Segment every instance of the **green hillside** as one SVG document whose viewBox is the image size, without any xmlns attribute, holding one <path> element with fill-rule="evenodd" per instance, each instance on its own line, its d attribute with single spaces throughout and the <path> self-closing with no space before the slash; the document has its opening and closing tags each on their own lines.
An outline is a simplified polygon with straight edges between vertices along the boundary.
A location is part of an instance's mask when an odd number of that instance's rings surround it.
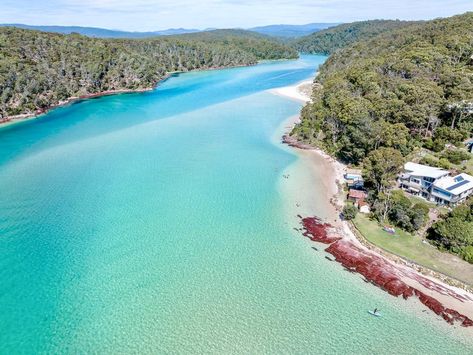
<svg viewBox="0 0 473 355">
<path fill-rule="evenodd" d="M 382 33 L 413 24 L 413 22 L 388 20 L 373 20 L 344 24 L 317 32 L 307 36 L 302 37 L 292 42 L 291 45 L 300 52 L 307 53 L 316 53 L 329 54 L 334 52 L 339 49 L 346 47 L 359 40 L 366 40 L 374 37 Z"/>
<path fill-rule="evenodd" d="M 298 55 L 294 50 L 264 36 L 245 31 L 219 30 L 186 35 L 159 37 L 148 39 L 106 39 L 90 38 L 75 34 L 67 35 L 5 27 L 0 29 L 0 118 L 13 115 L 31 113 L 58 103 L 71 97 L 96 93 L 112 90 L 149 88 L 154 85 L 169 72 L 255 64 L 258 60 L 271 59 L 293 58 Z"/>
<path fill-rule="evenodd" d="M 403 162 L 411 160 L 456 171 L 465 171 L 471 174 L 471 154 L 464 148 L 464 141 L 473 134 L 473 13 L 467 13 L 463 15 L 416 24 L 386 32 L 370 39 L 358 41 L 353 45 L 335 52 L 321 68 L 313 94 L 313 102 L 303 109 L 301 122 L 292 132 L 298 139 L 323 148 L 347 163 L 362 165 L 365 184 L 369 191 L 368 198 L 373 216 L 383 224 L 387 223 L 411 232 L 422 230 L 428 219 L 429 206 L 416 200 L 412 201 L 399 190 L 395 189 L 395 179 L 400 172 Z M 427 236 L 440 248 L 457 254 L 469 262 L 473 263 L 473 197 L 465 205 L 457 207 L 449 214 L 440 218 L 427 232 Z"/>
<path fill-rule="evenodd" d="M 323 88 L 314 92 L 314 102 L 303 109 L 302 123 L 292 132 L 305 141 L 323 146 L 347 162 L 359 163 L 373 150 L 382 147 L 395 148 L 406 155 L 416 146 L 422 145 L 432 149 L 436 144 L 440 147 L 447 142 L 457 144 L 470 134 L 473 126 L 471 111 L 468 106 L 473 100 L 473 12 L 462 15 L 413 25 L 381 34 L 375 38 L 358 42 L 354 45 L 333 54 L 323 66 L 317 79 Z"/>
</svg>

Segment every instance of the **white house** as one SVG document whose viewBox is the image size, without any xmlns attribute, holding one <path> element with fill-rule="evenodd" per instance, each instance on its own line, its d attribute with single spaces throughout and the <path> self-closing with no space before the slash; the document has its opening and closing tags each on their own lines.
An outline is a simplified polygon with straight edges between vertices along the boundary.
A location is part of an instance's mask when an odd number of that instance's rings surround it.
<svg viewBox="0 0 473 355">
<path fill-rule="evenodd" d="M 431 193 L 431 201 L 441 204 L 455 205 L 464 201 L 467 197 L 471 195 L 473 191 L 473 177 L 467 174 L 463 173 L 458 175 L 445 177 L 434 182 Z"/>
<path fill-rule="evenodd" d="M 450 175 L 449 171 L 439 168 L 432 167 L 415 163 L 409 162 L 404 165 L 404 173 L 400 175 L 399 180 L 401 188 L 412 194 L 420 196 L 429 201 L 444 205 L 455 205 L 462 202 L 473 193 L 473 177 L 464 173 L 454 176 Z"/>
<path fill-rule="evenodd" d="M 365 214 L 369 214 L 371 211 L 370 212 L 370 207 L 368 203 L 364 200 L 362 200 L 358 202 L 358 208 L 360 212 L 361 213 Z"/>
<path fill-rule="evenodd" d="M 433 183 L 438 180 L 449 175 L 449 171 L 440 168 L 432 167 L 411 162 L 409 162 L 404 165 L 404 173 L 399 178 L 401 187 L 412 194 L 420 196 L 426 199 L 430 199 L 431 188 Z"/>
</svg>

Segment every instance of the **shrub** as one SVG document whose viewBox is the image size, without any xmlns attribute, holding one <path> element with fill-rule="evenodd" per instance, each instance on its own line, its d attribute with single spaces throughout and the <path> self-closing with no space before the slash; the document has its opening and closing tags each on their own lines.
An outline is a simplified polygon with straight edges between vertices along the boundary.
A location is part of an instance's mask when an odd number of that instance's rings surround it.
<svg viewBox="0 0 473 355">
<path fill-rule="evenodd" d="M 419 162 L 420 164 L 427 165 L 431 166 L 438 167 L 439 162 L 438 159 L 432 157 L 426 156 L 422 158 L 421 159 Z"/>
<path fill-rule="evenodd" d="M 473 246 L 467 246 L 463 248 L 462 249 L 460 254 L 464 260 L 468 262 L 473 264 Z"/>
<path fill-rule="evenodd" d="M 446 151 L 442 153 L 441 157 L 445 159 L 446 159 L 453 164 L 459 164 L 463 161 L 468 160 L 471 158 L 471 154 L 465 151 L 461 150 L 446 150 Z"/>
<path fill-rule="evenodd" d="M 351 220 L 355 218 L 358 212 L 358 208 L 351 204 L 348 205 L 346 205 L 343 209 L 343 216 L 345 220 Z"/>
<path fill-rule="evenodd" d="M 447 159 L 443 158 L 441 158 L 438 163 L 438 167 L 442 168 L 447 170 L 451 168 L 451 165 Z"/>
<path fill-rule="evenodd" d="M 468 136 L 466 131 L 462 130 L 453 129 L 444 126 L 439 128 L 435 131 L 434 138 L 434 142 L 438 141 L 447 142 L 452 143 L 450 144 L 458 145 L 462 143 L 467 137 Z"/>
</svg>

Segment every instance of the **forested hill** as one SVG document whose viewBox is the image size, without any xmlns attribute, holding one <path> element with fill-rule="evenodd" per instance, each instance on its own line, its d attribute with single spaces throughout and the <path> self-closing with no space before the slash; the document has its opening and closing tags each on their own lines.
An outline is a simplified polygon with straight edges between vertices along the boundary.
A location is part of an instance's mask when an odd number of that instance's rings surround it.
<svg viewBox="0 0 473 355">
<path fill-rule="evenodd" d="M 336 52 L 321 68 L 317 79 L 323 88 L 313 93 L 313 103 L 303 108 L 302 123 L 293 130 L 302 140 L 321 145 L 347 162 L 359 163 L 372 151 L 381 147 L 392 147 L 406 155 L 416 146 L 442 150 L 445 143 L 459 144 L 473 131 L 473 12 L 463 15 L 421 23 L 384 33 L 372 39 L 358 42 L 354 45 Z"/>
<path fill-rule="evenodd" d="M 28 114 L 49 107 L 69 98 L 113 90 L 128 90 L 148 88 L 154 85 L 169 72 L 255 64 L 258 60 L 292 58 L 297 57 L 297 51 L 264 36 L 245 31 L 219 30 L 186 35 L 159 37 L 148 39 L 106 39 L 90 38 L 75 34 L 67 35 L 5 27 L 0 29 L 0 118 L 21 114 Z"/>
<path fill-rule="evenodd" d="M 317 53 L 330 54 L 339 49 L 346 47 L 359 40 L 366 40 L 385 32 L 400 28 L 413 24 L 413 22 L 393 20 L 372 20 L 345 24 L 344 24 L 317 32 L 310 35 L 299 38 L 291 43 L 294 48 L 300 52 L 307 53 Z"/>
<path fill-rule="evenodd" d="M 361 166 L 372 214 L 383 225 L 388 224 L 412 232 L 421 230 L 429 218 L 429 206 L 420 202 L 414 202 L 393 187 L 405 161 L 414 161 L 455 171 L 472 174 L 471 153 L 467 152 L 464 142 L 473 134 L 473 12 L 463 15 L 416 24 L 386 32 L 368 40 L 360 40 L 353 45 L 335 52 L 321 68 L 317 79 L 320 85 L 314 85 L 313 101 L 303 109 L 301 122 L 292 132 L 298 139 L 321 147 L 330 153 L 349 163 Z M 426 234 L 439 247 L 459 255 L 473 264 L 473 196 L 466 204 L 459 206 L 444 218 L 440 218 Z"/>
<path fill-rule="evenodd" d="M 310 23 L 312 24 L 298 25 L 274 25 L 264 26 L 249 28 L 248 30 L 271 36 L 282 38 L 295 38 L 305 36 L 324 29 L 338 25 L 337 23 Z"/>
</svg>

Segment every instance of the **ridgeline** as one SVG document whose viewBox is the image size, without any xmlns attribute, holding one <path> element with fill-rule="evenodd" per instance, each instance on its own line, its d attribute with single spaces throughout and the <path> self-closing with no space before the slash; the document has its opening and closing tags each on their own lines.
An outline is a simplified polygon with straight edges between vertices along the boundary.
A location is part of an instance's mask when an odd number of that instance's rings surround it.
<svg viewBox="0 0 473 355">
<path fill-rule="evenodd" d="M 413 22 L 394 20 L 372 20 L 343 24 L 305 36 L 291 42 L 291 44 L 298 52 L 309 53 L 330 54 L 359 40 L 366 40 L 374 37 L 382 33 L 414 24 Z"/>
</svg>

